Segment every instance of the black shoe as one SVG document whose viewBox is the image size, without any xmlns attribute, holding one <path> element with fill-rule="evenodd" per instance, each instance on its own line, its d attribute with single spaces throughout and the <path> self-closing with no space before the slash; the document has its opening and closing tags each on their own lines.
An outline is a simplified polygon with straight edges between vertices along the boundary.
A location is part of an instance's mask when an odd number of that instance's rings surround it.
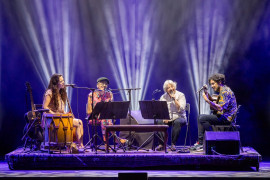
<svg viewBox="0 0 270 180">
<path fill-rule="evenodd" d="M 171 146 L 171 151 L 176 151 L 176 147 L 173 143 Z"/>
<path fill-rule="evenodd" d="M 158 145 L 155 150 L 157 151 L 161 151 L 165 149 L 164 148 L 163 145 Z"/>
</svg>

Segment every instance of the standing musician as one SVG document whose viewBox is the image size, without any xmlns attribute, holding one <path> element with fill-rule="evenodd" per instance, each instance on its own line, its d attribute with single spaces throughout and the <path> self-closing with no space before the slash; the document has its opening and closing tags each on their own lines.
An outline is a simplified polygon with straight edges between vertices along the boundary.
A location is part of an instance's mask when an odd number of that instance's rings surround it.
<svg viewBox="0 0 270 180">
<path fill-rule="evenodd" d="M 93 104 L 94 108 L 95 106 L 98 102 L 108 102 L 113 101 L 113 96 L 112 92 L 107 90 L 109 82 L 109 79 L 105 77 L 101 77 L 97 79 L 97 90 L 94 91 L 94 93 L 89 93 L 88 97 L 87 108 L 87 112 L 86 112 L 88 116 L 92 113 L 92 94 L 94 94 L 93 100 Z M 99 120 L 98 118 L 98 121 L 101 121 L 101 128 L 103 136 L 103 140 L 106 141 L 105 130 L 105 125 L 113 125 L 112 120 L 110 119 L 105 119 Z"/>
<path fill-rule="evenodd" d="M 67 95 L 64 79 L 62 75 L 60 74 L 53 74 L 50 80 L 49 85 L 44 95 L 43 106 L 44 109 L 49 109 L 49 113 L 53 114 L 60 113 L 66 113 L 64 109 L 68 100 Z M 75 133 L 76 135 L 77 142 L 76 142 L 79 149 L 83 148 L 84 147 L 83 142 L 83 125 L 82 120 L 73 118 L 73 126 L 78 128 L 77 129 Z"/>
<path fill-rule="evenodd" d="M 187 120 L 186 119 L 186 111 L 185 113 L 186 101 L 185 96 L 183 93 L 176 90 L 177 83 L 171 80 L 166 80 L 164 83 L 163 88 L 165 93 L 161 96 L 160 101 L 165 101 L 167 102 L 170 118 L 170 120 L 158 120 L 158 124 L 162 124 L 171 125 L 173 126 L 172 131 L 172 144 L 171 149 L 172 151 L 176 151 L 176 149 L 175 145 L 178 139 L 180 131 L 182 126 L 186 124 Z M 159 146 L 155 149 L 158 151 L 163 150 L 164 148 L 162 144 L 164 143 L 160 141 Z M 159 135 L 164 142 L 164 137 L 163 133 L 159 133 Z"/>
<path fill-rule="evenodd" d="M 226 125 L 231 123 L 233 119 L 232 119 L 237 110 L 237 105 L 236 98 L 233 92 L 229 87 L 225 85 L 225 75 L 217 73 L 218 74 L 214 74 L 210 77 L 209 77 L 208 81 L 214 91 L 218 93 L 217 102 L 215 102 L 215 99 L 208 94 L 207 89 L 208 88 L 204 88 L 204 91 L 202 95 L 204 99 L 210 106 L 210 108 L 214 110 L 214 113 L 210 115 L 204 115 L 206 114 L 199 115 L 198 120 L 199 124 L 198 125 L 198 142 L 194 145 L 193 149 L 196 150 L 202 150 L 203 148 L 203 144 L 204 132 L 206 131 L 210 131 L 211 129 L 211 125 Z"/>
</svg>

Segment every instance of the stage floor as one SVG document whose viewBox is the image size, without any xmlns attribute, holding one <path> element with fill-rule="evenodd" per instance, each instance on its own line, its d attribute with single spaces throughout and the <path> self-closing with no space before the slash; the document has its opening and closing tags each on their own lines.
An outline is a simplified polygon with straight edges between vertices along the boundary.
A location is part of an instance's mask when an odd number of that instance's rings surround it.
<svg viewBox="0 0 270 180">
<path fill-rule="evenodd" d="M 59 151 L 50 154 L 46 152 L 37 151 L 33 152 L 28 149 L 19 148 L 7 154 L 5 157 L 10 169 L 15 170 L 30 170 L 57 169 L 68 170 L 72 169 L 81 170 L 87 169 L 96 170 L 105 170 L 103 169 L 117 170 L 121 169 L 126 170 L 181 170 L 198 169 L 203 170 L 207 169 L 218 170 L 240 170 L 254 167 L 257 170 L 259 170 L 259 165 L 262 159 L 261 155 L 257 151 L 250 147 L 244 147 L 240 155 L 205 155 L 203 151 L 199 152 L 193 151 L 189 153 L 182 153 L 169 151 L 166 153 L 163 151 L 156 152 L 158 151 L 135 150 L 123 152 L 121 149 L 115 152 L 106 153 L 100 150 L 93 152 L 90 149 L 83 153 L 75 154 L 70 154 L 64 151 L 60 154 Z M 181 149 L 181 146 L 176 148 Z"/>
<path fill-rule="evenodd" d="M 0 162 L 0 178 L 9 179 L 21 179 L 19 178 L 26 179 L 28 178 L 32 180 L 35 179 L 46 179 L 50 178 L 57 179 L 86 179 L 93 179 L 100 180 L 98 179 L 114 180 L 118 180 L 118 173 L 124 173 L 132 175 L 134 177 L 139 173 L 147 173 L 148 180 L 163 180 L 186 179 L 224 179 L 228 178 L 241 179 L 256 179 L 254 178 L 263 179 L 270 179 L 270 162 L 260 162 L 260 168 L 258 172 L 254 169 L 238 171 L 206 170 L 10 170 L 7 162 Z M 133 177 L 128 180 L 134 179 Z"/>
</svg>

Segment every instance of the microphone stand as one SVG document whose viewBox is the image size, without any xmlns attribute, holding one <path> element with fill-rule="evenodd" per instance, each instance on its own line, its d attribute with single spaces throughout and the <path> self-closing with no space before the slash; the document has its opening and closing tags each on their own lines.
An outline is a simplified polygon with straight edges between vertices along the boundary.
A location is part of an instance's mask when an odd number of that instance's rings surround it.
<svg viewBox="0 0 270 180">
<path fill-rule="evenodd" d="M 199 117 L 201 113 L 201 105 L 200 107 L 201 99 L 200 101 L 201 97 L 201 91 L 205 89 L 202 88 L 195 93 L 198 93 L 198 116 L 197 120 L 198 132 L 199 135 Z"/>
<path fill-rule="evenodd" d="M 85 146 L 85 149 L 88 144 L 91 144 L 90 147 L 92 150 L 92 152 L 95 148 L 95 152 L 97 155 L 97 147 L 96 143 L 97 139 L 96 140 L 97 131 L 96 127 L 97 123 L 97 118 L 95 118 L 95 126 L 90 127 L 92 128 L 91 134 L 92 138 L 90 137 L 89 126 L 89 119 L 90 121 L 89 117 L 85 118 L 88 120 L 87 124 L 88 130 L 89 140 Z M 91 119 L 92 121 L 92 125 L 94 122 L 94 118 L 93 114 L 94 104 L 94 93 L 96 89 L 97 88 L 91 88 L 83 87 L 79 87 L 82 88 L 87 89 L 91 91 L 92 91 L 91 102 L 92 115 Z M 95 135 L 95 139 L 94 137 Z"/>
<path fill-rule="evenodd" d="M 95 138 L 91 139 L 91 137 L 92 136 L 93 138 L 95 133 L 96 135 L 96 125 L 97 123 L 95 118 L 95 129 L 92 125 L 92 128 L 91 135 L 90 137 L 89 123 L 89 119 L 90 121 L 89 117 L 88 117 L 84 119 L 88 120 L 87 124 L 88 132 L 89 141 L 86 143 L 85 148 L 86 150 L 86 146 L 89 144 L 91 144 L 90 147 L 92 150 L 93 152 L 93 147 L 95 147 L 95 152 L 97 153 L 96 139 L 95 142 L 94 139 Z M 93 99 L 94 93 L 96 89 L 97 88 L 81 87 L 75 86 L 71 86 L 69 87 L 80 89 L 86 89 L 92 91 L 92 95 L 91 100 L 92 100 L 91 105 L 92 112 L 93 114 Z M 94 117 L 92 114 L 92 123 L 94 122 Z M 94 143 L 92 142 L 93 141 L 94 141 Z"/>
</svg>

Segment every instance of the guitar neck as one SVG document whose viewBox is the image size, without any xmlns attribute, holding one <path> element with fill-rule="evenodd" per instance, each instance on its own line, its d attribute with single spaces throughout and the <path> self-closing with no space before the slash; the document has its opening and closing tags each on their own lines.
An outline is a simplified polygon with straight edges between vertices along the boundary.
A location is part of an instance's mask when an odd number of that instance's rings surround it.
<svg viewBox="0 0 270 180">
<path fill-rule="evenodd" d="M 31 104 L 31 108 L 33 114 L 35 109 L 35 108 L 32 94 L 30 96 Z"/>
<path fill-rule="evenodd" d="M 29 82 L 26 82 L 26 86 L 30 96 L 31 105 L 31 109 L 33 117 L 34 118 L 36 118 L 36 115 L 34 111 L 35 110 L 34 103 L 33 99 L 32 90 L 31 86 Z"/>
<path fill-rule="evenodd" d="M 30 95 L 31 105 L 31 109 L 33 116 L 33 118 L 36 118 L 36 115 L 34 111 L 35 109 L 33 98 L 32 93 L 31 91 Z"/>
</svg>

